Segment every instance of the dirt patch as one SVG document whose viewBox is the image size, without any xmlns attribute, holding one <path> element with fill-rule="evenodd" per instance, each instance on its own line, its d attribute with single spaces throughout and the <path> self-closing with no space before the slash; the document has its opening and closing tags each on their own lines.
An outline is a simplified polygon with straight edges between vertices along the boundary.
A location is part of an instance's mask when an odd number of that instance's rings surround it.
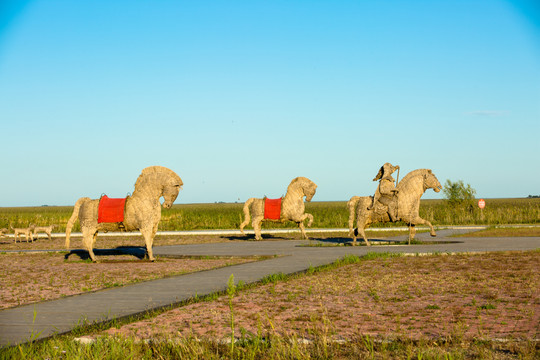
<svg viewBox="0 0 540 360">
<path fill-rule="evenodd" d="M 232 302 L 236 334 L 260 334 L 275 333 L 309 338 L 315 333 L 339 339 L 354 339 L 363 334 L 386 338 L 402 337 L 416 339 L 448 337 L 454 340 L 476 338 L 516 338 L 537 339 L 540 335 L 540 282 L 540 251 L 470 255 L 403 257 L 368 260 L 315 274 L 302 276 L 241 291 L 235 296 Z M 192 304 L 169 311 L 150 319 L 107 330 L 103 334 L 129 336 L 141 339 L 195 336 L 222 339 L 230 336 L 231 313 L 227 296 L 222 296 L 215 301 Z"/>
<path fill-rule="evenodd" d="M 6 253 L 0 254 L 0 309 L 46 300 L 112 287 L 125 285 L 131 283 L 204 270 L 257 260 L 253 258 L 228 258 L 206 259 L 185 258 L 181 259 L 158 258 L 156 262 L 144 261 L 130 255 L 99 256 L 100 263 L 94 263 L 83 261 L 77 256 L 70 256 L 69 260 L 65 260 L 66 253 L 54 253 Z"/>
</svg>

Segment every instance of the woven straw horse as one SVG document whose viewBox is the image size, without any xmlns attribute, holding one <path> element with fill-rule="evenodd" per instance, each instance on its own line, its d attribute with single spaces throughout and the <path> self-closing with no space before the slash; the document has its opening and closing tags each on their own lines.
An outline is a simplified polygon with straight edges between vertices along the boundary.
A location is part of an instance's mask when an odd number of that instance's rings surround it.
<svg viewBox="0 0 540 360">
<path fill-rule="evenodd" d="M 144 238 L 148 257 L 151 262 L 155 260 L 152 250 L 153 241 L 158 228 L 158 224 L 161 218 L 160 197 L 164 198 L 163 207 L 169 209 L 177 197 L 183 183 L 180 177 L 170 169 L 158 166 L 144 168 L 136 182 L 133 194 L 126 199 L 123 226 L 118 223 L 98 223 L 98 211 L 99 199 L 91 199 L 87 197 L 80 198 L 75 204 L 73 213 L 66 226 L 66 248 L 69 249 L 71 230 L 78 216 L 83 236 L 83 245 L 88 250 L 91 260 L 97 262 L 93 250 L 98 231 L 140 231 Z"/>
<path fill-rule="evenodd" d="M 414 237 L 416 232 L 415 225 L 426 225 L 430 227 L 430 236 L 436 236 L 433 226 L 428 220 L 422 219 L 419 215 L 420 198 L 426 190 L 432 188 L 435 192 L 439 192 L 442 188 L 441 184 L 430 169 L 418 169 L 412 171 L 403 178 L 397 186 L 398 191 L 397 196 L 397 220 L 405 222 L 409 225 L 409 244 Z M 349 234 L 353 239 L 353 245 L 356 245 L 356 239 L 359 234 L 364 240 L 367 246 L 371 246 L 364 231 L 370 224 L 378 222 L 391 222 L 387 209 L 380 205 L 376 206 L 371 210 L 367 210 L 369 206 L 373 201 L 373 196 L 368 196 L 362 197 L 354 196 L 348 201 L 348 206 L 350 214 L 349 219 Z M 353 230 L 353 225 L 356 214 L 357 211 L 357 229 Z"/>
<path fill-rule="evenodd" d="M 282 201 L 280 216 L 279 220 L 269 220 L 264 218 L 264 214 L 265 200 L 260 198 L 251 198 L 246 201 L 243 208 L 245 218 L 243 222 L 240 226 L 240 231 L 245 235 L 243 230 L 250 220 L 250 212 L 253 219 L 252 223 L 255 233 L 255 240 L 262 240 L 261 233 L 261 223 L 264 221 L 276 221 L 281 222 L 288 221 L 292 221 L 297 223 L 301 231 L 303 239 L 309 239 L 305 232 L 304 220 L 309 219 L 307 226 L 311 226 L 313 221 L 313 217 L 310 213 L 305 213 L 305 205 L 303 199 L 304 195 L 309 203 L 316 192 L 317 185 L 306 177 L 297 177 L 291 181 L 287 189 L 287 192 Z"/>
</svg>

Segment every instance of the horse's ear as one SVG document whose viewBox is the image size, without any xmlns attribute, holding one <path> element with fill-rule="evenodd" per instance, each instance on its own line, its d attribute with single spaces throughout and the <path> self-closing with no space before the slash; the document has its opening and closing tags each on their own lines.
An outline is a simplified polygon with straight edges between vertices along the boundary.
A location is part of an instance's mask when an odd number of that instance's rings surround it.
<svg viewBox="0 0 540 360">
<path fill-rule="evenodd" d="M 381 179 L 384 171 L 384 166 L 381 166 L 381 167 L 378 173 L 374 179 L 373 180 L 373 181 L 377 181 L 377 180 Z"/>
<path fill-rule="evenodd" d="M 426 171 L 430 174 L 432 174 L 432 170 L 430 169 L 429 169 Z"/>
</svg>

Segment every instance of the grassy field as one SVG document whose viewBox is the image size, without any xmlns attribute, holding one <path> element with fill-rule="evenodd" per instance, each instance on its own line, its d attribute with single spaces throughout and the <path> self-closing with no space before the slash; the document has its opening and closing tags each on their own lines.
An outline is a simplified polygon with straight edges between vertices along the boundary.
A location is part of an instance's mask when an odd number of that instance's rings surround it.
<svg viewBox="0 0 540 360">
<path fill-rule="evenodd" d="M 486 199 L 486 209 L 480 210 L 476 205 L 464 206 L 455 208 L 448 206 L 445 200 L 421 200 L 420 216 L 430 221 L 435 225 L 459 225 L 482 224 L 490 225 L 511 224 L 540 224 L 540 198 L 516 198 L 514 199 Z M 169 210 L 162 210 L 162 220 L 158 227 L 162 231 L 209 229 L 238 229 L 243 219 L 242 203 L 217 203 L 215 204 L 176 204 Z M 66 223 L 71 215 L 73 208 L 69 206 L 48 206 L 44 207 L 0 207 L 0 228 L 19 227 L 26 227 L 30 224 L 41 226 L 56 224 L 55 232 L 64 232 Z M 306 212 L 313 214 L 314 218 L 313 228 L 343 228 L 348 226 L 349 213 L 345 201 L 317 202 L 306 203 Z M 266 228 L 282 228 L 296 226 L 290 223 L 269 223 L 262 226 Z M 373 226 L 393 226 L 397 224 L 374 224 Z M 80 231 L 78 221 L 72 231 Z"/>
</svg>

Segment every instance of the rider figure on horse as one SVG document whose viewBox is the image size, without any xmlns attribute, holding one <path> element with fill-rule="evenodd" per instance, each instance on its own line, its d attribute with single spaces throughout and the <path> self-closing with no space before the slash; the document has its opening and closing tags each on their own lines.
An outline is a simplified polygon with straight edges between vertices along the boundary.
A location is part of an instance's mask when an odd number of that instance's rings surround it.
<svg viewBox="0 0 540 360">
<path fill-rule="evenodd" d="M 399 169 L 398 165 L 394 166 L 389 163 L 385 163 L 380 169 L 377 175 L 373 180 L 374 181 L 380 180 L 379 184 L 373 198 L 373 203 L 366 209 L 370 210 L 376 207 L 377 203 L 381 204 L 381 208 L 387 210 L 387 211 L 392 222 L 398 221 L 397 214 L 397 196 L 398 190 L 395 185 L 395 179 L 391 176 L 393 172 Z"/>
</svg>

